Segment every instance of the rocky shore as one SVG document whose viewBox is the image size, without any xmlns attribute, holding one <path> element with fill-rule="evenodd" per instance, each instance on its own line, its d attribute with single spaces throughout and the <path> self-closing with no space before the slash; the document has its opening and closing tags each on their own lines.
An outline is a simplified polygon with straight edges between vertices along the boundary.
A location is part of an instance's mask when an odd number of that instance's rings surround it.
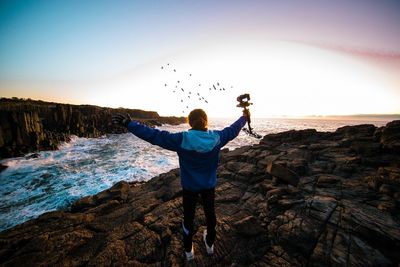
<svg viewBox="0 0 400 267">
<path fill-rule="evenodd" d="M 0 98 L 0 159 L 10 157 L 21 156 L 27 153 L 42 150 L 56 150 L 60 142 L 69 141 L 72 134 L 81 137 L 97 137 L 111 133 L 123 133 L 127 129 L 112 126 L 111 117 L 113 113 L 128 113 L 134 119 L 150 125 L 160 125 L 165 123 L 172 124 L 178 124 L 186 122 L 184 117 L 160 117 L 157 112 L 134 109 L 117 109 L 107 108 L 89 105 L 73 105 L 31 100 Z"/>
<path fill-rule="evenodd" d="M 214 257 L 207 256 L 202 239 L 205 221 L 200 204 L 197 209 L 196 226 L 197 232 L 194 238 L 195 260 L 192 265 L 199 266 L 399 266 L 400 259 L 400 121 L 394 121 L 379 129 L 372 125 L 345 126 L 332 133 L 323 133 L 313 130 L 291 131 L 265 136 L 258 145 L 241 147 L 233 151 L 222 151 L 218 172 L 219 180 L 216 192 L 217 234 Z M 111 188 L 96 195 L 86 197 L 74 203 L 69 211 L 60 211 L 47 213 L 35 219 L 0 233 L 0 266 L 185 266 L 181 237 L 182 204 L 179 171 L 175 169 L 152 179 L 146 183 L 129 183 L 121 181 Z"/>
</svg>

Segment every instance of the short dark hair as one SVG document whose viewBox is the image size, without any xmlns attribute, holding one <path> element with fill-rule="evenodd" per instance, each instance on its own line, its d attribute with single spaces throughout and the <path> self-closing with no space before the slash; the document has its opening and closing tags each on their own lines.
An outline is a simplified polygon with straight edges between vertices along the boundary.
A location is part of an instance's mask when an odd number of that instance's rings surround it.
<svg viewBox="0 0 400 267">
<path fill-rule="evenodd" d="M 205 111 L 201 109 L 195 109 L 191 111 L 188 117 L 188 121 L 190 126 L 195 130 L 207 130 L 208 124 L 208 120 L 207 115 Z"/>
</svg>

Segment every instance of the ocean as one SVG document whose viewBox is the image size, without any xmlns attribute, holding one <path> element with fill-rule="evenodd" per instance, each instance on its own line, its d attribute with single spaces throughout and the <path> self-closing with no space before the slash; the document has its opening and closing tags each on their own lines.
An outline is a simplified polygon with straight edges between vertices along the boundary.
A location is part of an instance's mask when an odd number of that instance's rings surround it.
<svg viewBox="0 0 400 267">
<path fill-rule="evenodd" d="M 178 167 L 178 159 L 176 153 L 159 148 L 139 139 L 131 133 L 116 135 L 109 135 L 94 139 L 72 137 L 71 141 L 60 145 L 59 150 L 53 151 L 44 151 L 22 157 L 1 160 L 0 163 L 9 166 L 0 175 L 0 231 L 37 217 L 46 212 L 68 208 L 74 201 L 84 196 L 95 194 L 110 187 L 121 180 L 132 181 L 146 181 L 153 177 Z M 333 131 L 342 126 L 368 123 L 383 127 L 390 120 L 374 118 L 356 119 L 253 119 L 252 126 L 256 132 L 262 135 L 296 129 L 295 130 L 313 128 L 319 131 Z M 225 146 L 231 150 L 244 145 L 257 144 L 258 140 L 241 132 L 238 137 Z M 234 122 L 234 119 L 210 119 L 210 129 L 222 129 Z M 176 126 L 164 125 L 159 129 L 175 132 L 188 130 L 188 125 L 180 125 Z"/>
</svg>

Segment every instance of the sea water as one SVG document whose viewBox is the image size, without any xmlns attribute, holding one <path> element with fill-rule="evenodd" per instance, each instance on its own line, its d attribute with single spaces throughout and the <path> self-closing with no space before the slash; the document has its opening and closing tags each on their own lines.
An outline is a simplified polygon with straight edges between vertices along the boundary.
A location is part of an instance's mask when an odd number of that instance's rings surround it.
<svg viewBox="0 0 400 267">
<path fill-rule="evenodd" d="M 141 140 L 130 133 L 117 135 L 109 135 L 93 139 L 73 137 L 70 142 L 61 144 L 57 151 L 44 151 L 16 158 L 11 158 L 0 161 L 1 164 L 9 166 L 0 175 L 0 231 L 34 218 L 46 212 L 68 208 L 75 201 L 84 196 L 95 194 L 110 187 L 121 180 L 130 181 L 146 181 L 153 177 L 178 167 L 178 159 L 176 153 L 158 147 Z M 385 125 L 389 120 L 334 120 L 312 119 L 253 119 L 252 126 L 256 132 L 262 135 L 296 129 L 295 130 L 313 128 L 319 131 L 333 131 L 342 126 L 369 123 L 379 126 Z M 260 141 L 241 132 L 238 137 L 226 146 L 230 150 L 244 145 L 255 144 Z M 222 129 L 234 122 L 234 119 L 210 119 L 210 129 Z M 188 130 L 188 125 L 180 125 L 176 126 L 164 125 L 158 129 L 176 132 Z"/>
</svg>

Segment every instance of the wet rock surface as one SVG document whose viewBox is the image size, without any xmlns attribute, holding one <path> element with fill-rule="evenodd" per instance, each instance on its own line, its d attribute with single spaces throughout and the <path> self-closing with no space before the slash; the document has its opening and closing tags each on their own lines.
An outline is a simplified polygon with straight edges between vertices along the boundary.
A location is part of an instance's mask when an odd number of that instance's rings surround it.
<svg viewBox="0 0 400 267">
<path fill-rule="evenodd" d="M 146 183 L 128 183 L 123 181 L 96 195 L 86 197 L 73 204 L 70 210 L 46 213 L 38 218 L 0 233 L 0 264 L 4 266 L 247 266 L 398 266 L 400 259 L 400 154 L 396 145 L 399 141 L 398 131 L 390 128 L 399 125 L 395 121 L 382 128 L 367 126 L 344 127 L 333 133 L 319 133 L 314 130 L 285 132 L 264 137 L 260 144 L 222 152 L 218 171 L 219 180 L 216 192 L 217 232 L 214 257 L 207 256 L 202 238 L 205 222 L 204 214 L 200 205 L 196 211 L 196 233 L 194 237 L 195 261 L 188 265 L 184 259 L 181 237 L 182 204 L 179 171 L 173 170 L 152 179 Z"/>
<path fill-rule="evenodd" d="M 132 118 L 152 126 L 158 126 L 165 123 L 172 124 L 178 124 L 186 122 L 184 117 L 162 117 L 156 112 L 133 109 L 116 109 L 87 105 L 75 105 L 54 103 L 41 101 L 14 99 L 0 98 L 0 158 L 4 158 L 17 156 L 21 156 L 27 153 L 42 150 L 56 150 L 60 142 L 69 141 L 72 134 L 81 137 L 99 137 L 105 134 L 126 132 L 126 128 L 116 127 L 112 123 L 111 116 L 116 113 L 130 114 Z"/>
</svg>

